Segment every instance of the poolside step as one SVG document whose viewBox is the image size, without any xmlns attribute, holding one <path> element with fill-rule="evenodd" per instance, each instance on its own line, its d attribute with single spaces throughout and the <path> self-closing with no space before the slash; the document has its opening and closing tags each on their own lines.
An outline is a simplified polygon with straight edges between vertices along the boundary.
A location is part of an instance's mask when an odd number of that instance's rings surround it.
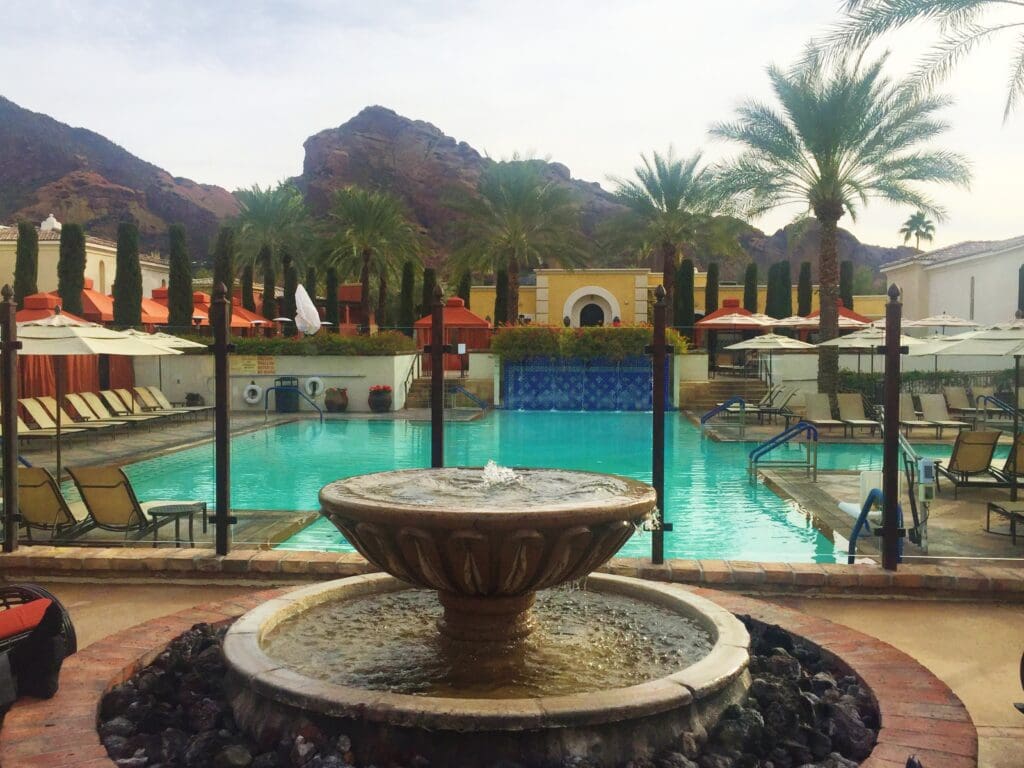
<svg viewBox="0 0 1024 768">
<path fill-rule="evenodd" d="M 422 377 L 413 380 L 406 399 L 405 408 L 429 408 L 431 403 L 431 381 L 429 377 Z M 462 394 L 457 394 L 454 400 L 455 407 L 466 407 L 471 408 L 477 405 Z M 450 381 L 446 379 L 445 384 L 446 395 L 450 394 L 452 386 L 469 386 L 465 380 Z M 485 401 L 490 401 L 490 395 L 479 392 L 475 393 Z M 453 403 L 452 398 L 445 396 L 446 407 L 452 407 Z"/>
<path fill-rule="evenodd" d="M 765 383 L 757 379 L 720 379 L 703 382 L 684 382 L 680 383 L 679 408 L 699 413 L 703 413 L 732 397 L 741 396 L 748 402 L 756 403 L 763 397 L 767 390 Z"/>
</svg>

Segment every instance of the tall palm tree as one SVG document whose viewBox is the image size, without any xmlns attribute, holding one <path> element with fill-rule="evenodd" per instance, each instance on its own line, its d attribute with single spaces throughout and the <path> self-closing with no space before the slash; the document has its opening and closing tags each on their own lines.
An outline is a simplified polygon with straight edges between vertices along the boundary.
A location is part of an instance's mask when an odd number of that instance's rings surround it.
<svg viewBox="0 0 1024 768">
<path fill-rule="evenodd" d="M 947 99 L 915 91 L 902 82 L 893 82 L 882 74 L 885 57 L 868 64 L 842 57 L 828 65 L 811 49 L 802 61 L 786 72 L 773 65 L 767 71 L 780 111 L 768 104 L 750 100 L 739 108 L 736 120 L 713 127 L 712 135 L 742 144 L 744 150 L 739 157 L 722 165 L 721 181 L 730 190 L 747 195 L 746 206 L 752 216 L 791 202 L 807 205 L 821 226 L 819 265 L 821 337 L 825 341 L 838 335 L 838 277 L 837 232 L 839 219 L 847 213 L 855 220 L 859 204 L 867 204 L 872 197 L 911 205 L 942 220 L 943 210 L 915 186 L 918 182 L 968 184 L 970 175 L 967 163 L 960 155 L 928 147 L 928 142 L 948 127 L 934 114 L 949 103 Z M 834 393 L 838 375 L 838 356 L 825 352 L 819 355 L 819 385 L 824 392 Z"/>
<path fill-rule="evenodd" d="M 931 87 L 946 77 L 961 59 L 980 46 L 1001 35 L 1012 35 L 1016 39 L 1011 62 L 1007 97 L 1003 118 L 1005 122 L 1024 94 L 1024 4 L 1017 0 L 845 0 L 847 19 L 835 28 L 827 40 L 835 50 L 859 49 L 889 32 L 921 20 L 937 22 L 942 38 L 920 62 L 911 80 L 921 85 Z M 1018 18 L 1001 16 L 997 19 L 991 19 L 989 13 L 1010 8 L 1018 14 Z"/>
<path fill-rule="evenodd" d="M 326 260 L 328 264 L 350 274 L 358 272 L 361 285 L 361 305 L 364 333 L 369 331 L 371 275 L 376 275 L 379 288 L 379 301 L 382 305 L 386 298 L 387 279 L 408 259 L 417 258 L 420 250 L 420 235 L 407 217 L 402 204 L 394 197 L 382 191 L 371 191 L 354 186 L 337 191 L 328 219 L 327 228 L 331 238 L 331 247 Z"/>
<path fill-rule="evenodd" d="M 551 260 L 569 268 L 582 264 L 586 258 L 579 226 L 579 210 L 567 188 L 544 178 L 541 173 L 542 161 L 515 159 L 491 163 L 481 174 L 475 194 L 459 193 L 448 202 L 459 215 L 457 238 L 458 244 L 453 262 L 457 269 L 508 270 L 508 322 L 515 323 L 519 315 L 519 278 L 521 270 L 537 267 Z"/>
<path fill-rule="evenodd" d="M 654 152 L 651 158 L 641 154 L 642 165 L 635 167 L 635 179 L 610 178 L 616 185 L 614 195 L 629 211 L 610 221 L 606 231 L 619 246 L 631 247 L 644 259 L 654 252 L 662 266 L 666 300 L 671 307 L 678 257 L 682 254 L 692 256 L 696 250 L 725 255 L 737 255 L 742 252 L 738 240 L 738 221 L 720 215 L 732 212 L 732 196 L 723 190 L 711 169 L 701 166 L 702 153 L 698 151 L 688 158 L 676 158 L 671 147 L 665 155 Z"/>
<path fill-rule="evenodd" d="M 286 251 L 294 255 L 305 253 L 310 237 L 309 217 L 301 193 L 291 184 L 281 182 L 275 187 L 261 188 L 258 184 L 246 189 L 235 190 L 234 194 L 242 209 L 238 218 L 239 230 L 240 261 L 243 266 L 250 265 L 262 269 L 264 288 L 264 314 L 270 317 L 276 315 L 274 296 L 276 277 L 281 265 L 281 258 Z"/>
<path fill-rule="evenodd" d="M 916 239 L 916 249 L 920 251 L 920 243 L 922 239 L 928 242 L 933 240 L 935 230 L 935 226 L 934 222 L 928 219 L 926 213 L 922 211 L 918 211 L 910 216 L 904 223 L 899 231 L 904 237 L 904 244 L 908 243 L 912 237 Z"/>
</svg>

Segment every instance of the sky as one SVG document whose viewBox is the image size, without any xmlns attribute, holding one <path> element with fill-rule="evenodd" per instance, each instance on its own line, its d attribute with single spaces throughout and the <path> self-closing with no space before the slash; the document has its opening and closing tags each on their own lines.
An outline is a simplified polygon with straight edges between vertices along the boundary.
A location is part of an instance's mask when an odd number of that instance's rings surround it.
<svg viewBox="0 0 1024 768">
<path fill-rule="evenodd" d="M 232 189 L 273 182 L 301 173 L 305 138 L 343 123 L 369 104 L 379 104 L 424 121 L 496 158 L 526 153 L 566 164 L 574 176 L 610 187 L 609 177 L 629 176 L 643 153 L 674 147 L 683 156 L 702 148 L 709 162 L 732 155 L 736 148 L 708 137 L 709 125 L 729 119 L 742 100 L 771 98 L 765 68 L 771 62 L 787 67 L 799 57 L 806 42 L 840 19 L 839 0 L 481 0 L 474 2 L 451 0 L 257 0 L 4 0 L 5 40 L 0 49 L 0 95 L 71 125 L 89 128 L 175 175 Z M 1024 234 L 1018 180 L 1024 178 L 1024 108 L 1004 124 L 1002 113 L 1014 42 L 1006 38 L 973 53 L 941 88 L 957 101 L 945 114 L 952 127 L 936 144 L 967 155 L 975 173 L 970 190 L 936 187 L 928 190 L 949 213 L 937 227 L 934 248 L 969 239 L 1002 239 Z M 900 224 L 914 211 L 879 201 L 840 223 L 866 243 L 898 245 Z M 936 29 L 922 24 L 887 40 L 890 75 L 904 75 L 937 37 Z M 776 211 L 752 222 L 770 233 L 806 212 L 799 206 Z"/>
</svg>

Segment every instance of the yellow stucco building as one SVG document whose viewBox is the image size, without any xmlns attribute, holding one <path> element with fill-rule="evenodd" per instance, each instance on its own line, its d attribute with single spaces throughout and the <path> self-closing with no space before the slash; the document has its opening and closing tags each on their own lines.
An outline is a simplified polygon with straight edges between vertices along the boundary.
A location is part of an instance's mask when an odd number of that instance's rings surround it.
<svg viewBox="0 0 1024 768">
<path fill-rule="evenodd" d="M 536 285 L 520 285 L 519 313 L 535 324 L 560 325 L 567 316 L 572 327 L 584 325 L 610 325 L 617 316 L 624 325 L 649 323 L 649 311 L 653 291 L 662 281 L 662 274 L 643 268 L 629 269 L 536 269 Z M 495 286 L 471 287 L 470 305 L 473 312 L 481 317 L 494 318 Z M 882 295 L 854 296 L 854 310 L 873 319 L 883 317 L 886 297 Z M 694 282 L 694 303 L 698 315 L 703 315 L 707 273 L 697 271 Z M 719 306 L 727 299 L 737 299 L 742 303 L 744 289 L 742 284 L 721 284 L 719 288 Z M 766 285 L 758 287 L 758 311 L 764 311 L 767 294 Z M 818 309 L 818 287 L 814 285 L 812 293 L 812 311 Z M 797 304 L 797 288 L 793 286 L 793 306 Z"/>
</svg>

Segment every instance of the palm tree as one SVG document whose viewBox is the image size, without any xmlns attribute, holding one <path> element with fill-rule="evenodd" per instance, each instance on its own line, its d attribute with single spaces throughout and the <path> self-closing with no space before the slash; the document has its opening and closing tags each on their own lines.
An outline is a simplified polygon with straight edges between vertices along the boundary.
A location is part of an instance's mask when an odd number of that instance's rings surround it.
<svg viewBox="0 0 1024 768">
<path fill-rule="evenodd" d="M 361 285 L 361 304 L 364 334 L 369 331 L 371 274 L 375 274 L 378 282 L 380 310 L 386 298 L 387 279 L 409 258 L 417 259 L 420 248 L 419 234 L 409 220 L 401 203 L 394 197 L 385 192 L 368 190 L 353 186 L 337 191 L 333 205 L 329 213 L 327 227 L 332 237 L 331 248 L 326 259 L 329 265 L 352 274 L 358 271 Z"/>
<path fill-rule="evenodd" d="M 920 85 L 931 87 L 946 77 L 962 58 L 991 39 L 1005 33 L 1017 36 L 1011 62 L 1008 94 L 1002 119 L 1007 120 L 1024 93 L 1024 13 L 1021 9 L 1024 4 L 1016 0 L 846 0 L 847 20 L 836 28 L 827 40 L 833 49 L 845 51 L 860 49 L 889 32 L 921 20 L 937 22 L 943 38 L 920 62 L 911 80 Z M 1022 14 L 1018 20 L 1001 17 L 997 20 L 984 18 L 988 12 L 1007 8 L 1016 6 L 1015 12 Z"/>
<path fill-rule="evenodd" d="M 543 161 L 514 159 L 495 162 L 486 167 L 480 177 L 475 194 L 459 193 L 448 202 L 459 215 L 456 251 L 454 261 L 455 269 L 508 270 L 508 322 L 515 323 L 519 315 L 519 276 L 521 270 L 540 266 L 550 260 L 569 268 L 584 263 L 585 257 L 579 226 L 579 211 L 568 190 L 555 182 L 543 179 L 540 169 Z M 495 317 L 496 323 L 506 319 Z"/>
<path fill-rule="evenodd" d="M 258 266 L 263 270 L 264 296 L 264 314 L 269 318 L 276 314 L 274 307 L 275 281 L 283 253 L 301 254 L 305 251 L 310 236 L 309 219 L 301 193 L 293 185 L 283 182 L 274 187 L 261 188 L 258 184 L 250 188 L 236 190 L 234 194 L 242 209 L 238 217 L 239 229 L 240 261 L 244 265 Z"/>
<path fill-rule="evenodd" d="M 607 230 L 613 243 L 632 248 L 643 258 L 648 258 L 653 250 L 662 266 L 666 300 L 671 305 L 678 257 L 682 254 L 692 256 L 694 250 L 731 255 L 742 253 L 738 240 L 738 221 L 719 215 L 731 212 L 731 196 L 723 193 L 712 171 L 706 167 L 698 169 L 703 155 L 699 151 L 685 159 L 676 158 L 671 147 L 664 156 L 655 151 L 651 158 L 641 154 L 642 165 L 635 167 L 635 179 L 610 178 L 616 185 L 614 195 L 629 211 L 610 221 Z"/>
<path fill-rule="evenodd" d="M 744 145 L 742 155 L 722 166 L 721 181 L 730 190 L 747 195 L 746 208 L 752 216 L 792 202 L 807 205 L 821 226 L 819 265 L 821 337 L 825 341 L 838 335 L 838 277 L 837 232 L 839 219 L 847 213 L 855 220 L 858 205 L 875 198 L 911 204 L 941 220 L 944 212 L 915 186 L 919 182 L 968 184 L 970 175 L 967 163 L 960 155 L 930 148 L 926 143 L 948 127 L 934 114 L 949 103 L 947 99 L 915 91 L 902 82 L 893 82 L 881 74 L 886 57 L 869 64 L 841 58 L 828 65 L 812 50 L 787 73 L 772 65 L 767 72 L 781 112 L 767 104 L 750 100 L 740 107 L 735 121 L 714 126 L 713 135 Z M 838 374 L 838 356 L 825 352 L 819 355 L 819 385 L 824 392 L 834 393 Z"/>
<path fill-rule="evenodd" d="M 908 243 L 913 236 L 916 240 L 916 249 L 920 251 L 920 243 L 922 239 L 928 242 L 933 240 L 935 230 L 935 226 L 934 222 L 928 219 L 926 213 L 922 211 L 918 211 L 909 217 L 898 232 L 904 236 L 904 244 Z"/>
</svg>

